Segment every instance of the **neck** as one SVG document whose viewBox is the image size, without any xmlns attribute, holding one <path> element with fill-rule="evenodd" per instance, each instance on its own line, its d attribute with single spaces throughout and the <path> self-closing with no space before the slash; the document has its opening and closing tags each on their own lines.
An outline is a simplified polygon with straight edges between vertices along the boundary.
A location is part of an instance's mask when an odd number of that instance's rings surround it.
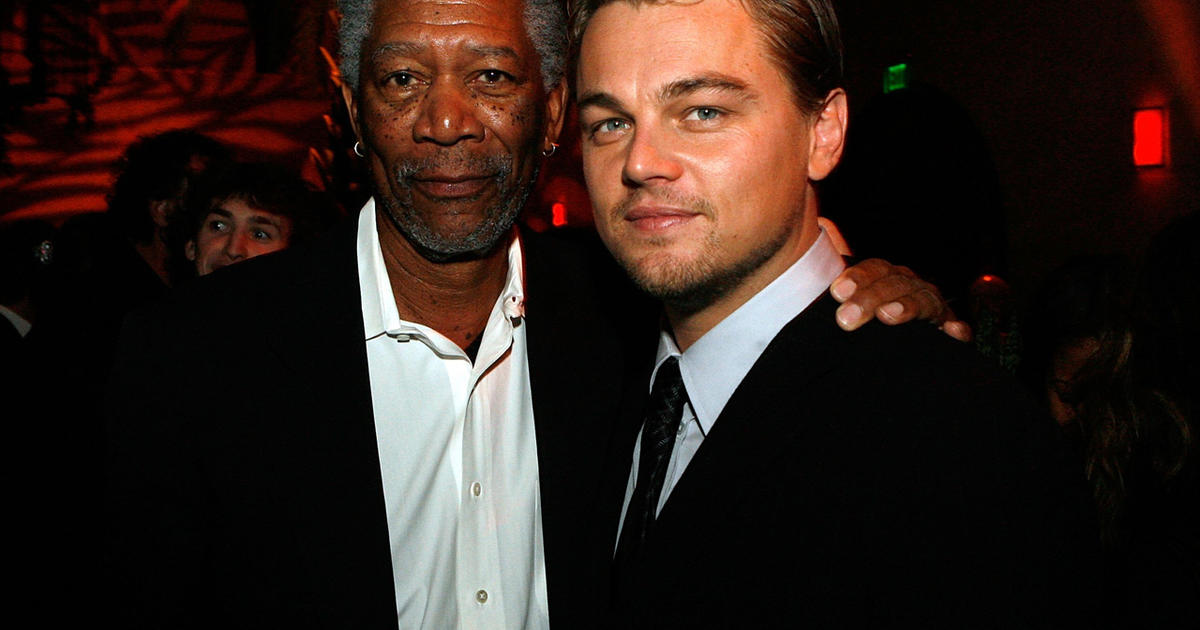
<svg viewBox="0 0 1200 630">
<path fill-rule="evenodd" d="M 684 351 L 744 304 L 764 289 L 802 257 L 815 242 L 820 233 L 815 214 L 807 216 L 793 237 L 787 239 L 779 250 L 761 265 L 743 277 L 734 285 L 700 306 L 683 307 L 677 304 L 664 303 L 665 313 L 678 347 Z"/>
<path fill-rule="evenodd" d="M 482 334 L 496 300 L 506 283 L 508 268 L 508 246 L 512 237 L 504 238 L 490 251 L 480 257 L 449 262 L 433 262 L 421 255 L 390 221 L 381 214 L 376 219 L 383 257 L 400 317 L 433 328 L 464 350 Z"/>
</svg>

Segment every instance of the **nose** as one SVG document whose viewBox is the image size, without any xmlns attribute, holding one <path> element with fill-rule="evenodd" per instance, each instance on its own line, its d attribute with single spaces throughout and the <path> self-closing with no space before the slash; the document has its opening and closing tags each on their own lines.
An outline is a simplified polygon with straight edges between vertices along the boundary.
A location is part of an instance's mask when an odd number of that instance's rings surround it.
<svg viewBox="0 0 1200 630">
<path fill-rule="evenodd" d="M 238 260 L 246 258 L 249 254 L 249 250 L 250 240 L 249 236 L 240 232 L 229 235 L 226 241 L 223 250 L 227 258 L 231 260 Z"/>
<path fill-rule="evenodd" d="M 636 128 L 628 146 L 622 173 L 623 179 L 628 186 L 637 187 L 650 186 L 670 182 L 679 178 L 683 172 L 682 166 L 675 156 L 671 144 L 670 132 L 657 130 L 650 126 L 643 125 Z"/>
<path fill-rule="evenodd" d="M 414 141 L 419 142 L 431 142 L 445 146 L 451 146 L 462 141 L 483 140 L 484 127 L 476 112 L 476 104 L 465 86 L 455 84 L 454 80 L 438 80 L 432 85 L 422 101 L 418 119 L 413 127 Z"/>
</svg>

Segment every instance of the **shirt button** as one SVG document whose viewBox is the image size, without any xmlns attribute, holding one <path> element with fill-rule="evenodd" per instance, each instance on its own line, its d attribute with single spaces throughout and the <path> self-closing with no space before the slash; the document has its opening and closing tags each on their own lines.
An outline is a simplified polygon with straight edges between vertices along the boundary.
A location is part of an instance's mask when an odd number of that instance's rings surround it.
<svg viewBox="0 0 1200 630">
<path fill-rule="evenodd" d="M 476 600 L 480 604 L 485 604 L 488 599 L 488 594 L 485 590 L 481 589 L 476 592 L 475 596 Z"/>
<path fill-rule="evenodd" d="M 686 433 L 687 429 L 687 422 L 681 422 L 678 427 L 677 432 L 677 436 L 682 436 Z"/>
<path fill-rule="evenodd" d="M 480 482 L 474 482 L 471 486 L 471 492 L 473 496 L 477 497 L 481 496 L 482 488 Z M 484 591 L 480 591 L 481 593 Z M 486 593 L 485 595 L 486 599 Z"/>
</svg>

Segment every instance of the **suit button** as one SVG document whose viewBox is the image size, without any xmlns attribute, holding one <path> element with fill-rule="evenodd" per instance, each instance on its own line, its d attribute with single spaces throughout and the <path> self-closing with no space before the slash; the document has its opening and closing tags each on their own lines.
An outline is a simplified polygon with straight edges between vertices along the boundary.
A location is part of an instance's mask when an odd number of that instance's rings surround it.
<svg viewBox="0 0 1200 630">
<path fill-rule="evenodd" d="M 488 593 L 483 589 L 477 591 L 475 595 L 476 601 L 481 604 L 485 604 L 488 599 Z"/>
<path fill-rule="evenodd" d="M 473 496 L 477 497 L 481 496 L 482 488 L 480 482 L 474 482 L 471 486 L 471 492 Z"/>
</svg>

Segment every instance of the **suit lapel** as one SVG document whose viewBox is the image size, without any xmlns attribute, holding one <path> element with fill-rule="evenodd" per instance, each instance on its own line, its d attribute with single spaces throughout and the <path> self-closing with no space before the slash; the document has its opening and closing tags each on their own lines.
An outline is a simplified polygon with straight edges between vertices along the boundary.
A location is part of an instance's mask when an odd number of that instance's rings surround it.
<svg viewBox="0 0 1200 630">
<path fill-rule="evenodd" d="M 537 234 L 523 234 L 526 278 L 526 316 L 530 374 L 537 439 L 543 529 L 552 626 L 580 627 L 598 624 L 608 582 L 608 563 L 620 499 L 603 484 L 620 418 L 631 365 L 638 353 L 630 350 L 640 347 L 652 358 L 653 345 L 648 340 L 647 302 L 632 292 L 607 254 L 592 242 L 571 244 Z"/>
<path fill-rule="evenodd" d="M 327 615 L 329 627 L 396 627 L 396 613 L 389 541 L 373 415 L 362 320 L 356 256 L 356 221 L 348 224 L 304 254 L 294 289 L 280 293 L 271 345 L 279 360 L 292 374 L 286 389 L 294 393 L 288 426 L 280 426 L 284 457 L 295 457 L 279 467 L 279 487 L 292 490 L 287 499 L 299 551 L 306 555 L 312 582 L 323 600 L 314 603 L 318 613 Z"/>
<path fill-rule="evenodd" d="M 814 385 L 823 376 L 832 371 L 837 360 L 837 331 L 831 324 L 837 304 L 827 294 L 788 323 L 768 346 L 733 394 L 663 507 L 655 528 L 656 535 L 662 535 L 677 526 L 685 527 L 696 511 L 711 513 L 711 505 L 734 506 L 746 496 L 744 489 L 747 478 L 752 479 L 776 458 L 788 454 L 781 452 L 784 446 L 795 442 L 779 438 L 808 430 L 816 419 L 797 422 L 794 410 L 803 406 L 807 392 L 815 392 Z"/>
</svg>

